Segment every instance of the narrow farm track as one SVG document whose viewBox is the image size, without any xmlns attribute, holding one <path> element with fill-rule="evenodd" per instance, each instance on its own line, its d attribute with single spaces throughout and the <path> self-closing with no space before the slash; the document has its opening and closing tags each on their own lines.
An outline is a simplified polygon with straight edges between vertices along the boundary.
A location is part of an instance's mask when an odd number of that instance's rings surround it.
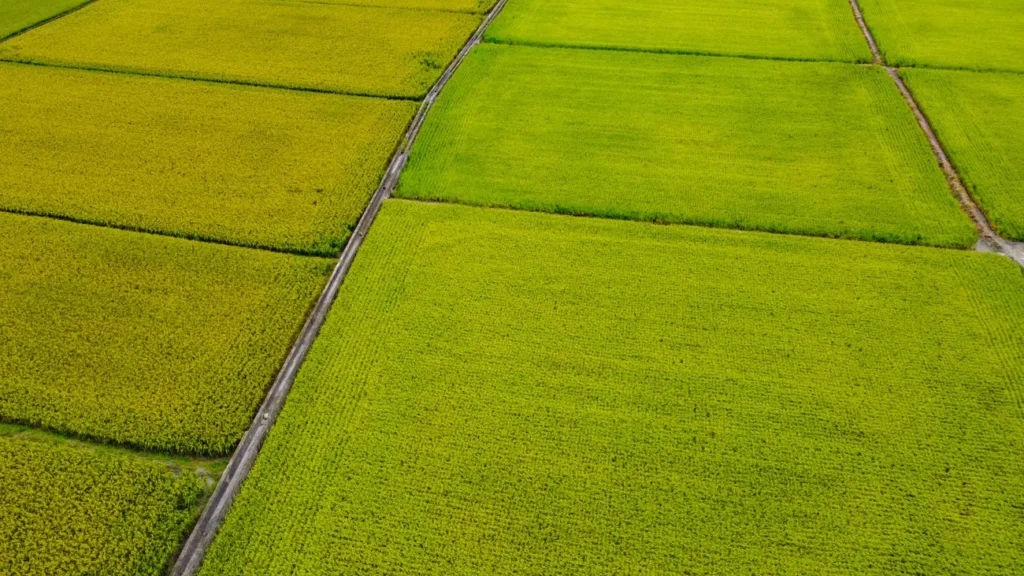
<svg viewBox="0 0 1024 576">
<path fill-rule="evenodd" d="M 938 138 L 930 123 L 907 86 L 899 75 L 898 68 L 886 65 L 873 35 L 867 25 L 857 0 L 850 0 L 850 4 L 857 22 L 872 52 L 873 61 L 872 65 L 881 66 L 893 80 L 927 138 L 938 163 L 954 195 L 957 199 L 962 209 L 970 218 L 981 237 L 977 249 L 981 251 L 999 253 L 1011 259 L 1024 268 L 1024 244 L 1010 241 L 998 235 L 968 190 Z"/>
<path fill-rule="evenodd" d="M 228 463 L 219 483 L 182 548 L 170 573 L 173 576 L 190 576 L 199 572 L 207 551 L 257 457 L 260 449 L 282 408 L 297 374 L 325 320 L 338 291 L 384 202 L 392 193 L 407 161 L 409 152 L 427 115 L 446 84 L 468 55 L 471 49 L 480 42 L 486 29 L 501 12 L 508 0 L 499 0 L 484 19 L 425 97 L 398 147 L 378 188 L 370 200 L 316 304 L 253 420 L 252 426 L 247 430 Z"/>
</svg>

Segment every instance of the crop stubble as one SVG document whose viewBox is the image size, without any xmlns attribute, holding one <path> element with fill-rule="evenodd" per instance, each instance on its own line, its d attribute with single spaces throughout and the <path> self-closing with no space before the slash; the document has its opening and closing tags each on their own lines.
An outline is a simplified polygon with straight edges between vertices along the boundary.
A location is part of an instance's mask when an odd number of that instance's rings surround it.
<svg viewBox="0 0 1024 576">
<path fill-rule="evenodd" d="M 991 254 L 591 219 L 389 200 L 367 240 L 249 478 L 208 555 L 204 574 L 352 572 L 425 574 L 770 572 L 876 574 L 946 573 L 1000 574 L 1024 562 L 1018 504 L 1024 493 L 1020 401 L 1024 344 L 1024 280 L 1015 264 Z"/>
</svg>

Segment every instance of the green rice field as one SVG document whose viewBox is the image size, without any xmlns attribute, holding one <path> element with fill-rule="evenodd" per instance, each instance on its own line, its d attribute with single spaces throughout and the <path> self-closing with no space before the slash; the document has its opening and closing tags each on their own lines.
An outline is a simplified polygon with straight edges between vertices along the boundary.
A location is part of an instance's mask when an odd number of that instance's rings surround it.
<svg viewBox="0 0 1024 576">
<path fill-rule="evenodd" d="M 494 42 L 546 46 L 563 46 L 696 54 L 711 54 L 808 60 L 870 61 L 871 55 L 854 20 L 848 0 L 747 0 L 740 2 L 653 0 L 634 2 L 619 0 L 511 0 L 501 15 L 487 31 L 487 39 Z"/>
<path fill-rule="evenodd" d="M 1012 240 L 1024 241 L 1024 118 L 1024 75 L 914 69 L 903 69 L 900 73 L 927 114 L 945 148 L 966 184 L 999 233 Z"/>
<path fill-rule="evenodd" d="M 0 304 L 0 419 L 109 442 L 182 453 L 227 454 L 244 432 L 333 264 L 332 260 L 278 254 L 121 231 L 47 219 L 0 213 L 0 275 L 4 288 Z"/>
<path fill-rule="evenodd" d="M 0 6 L 0 40 L 17 33 L 84 4 L 87 0 L 5 0 Z"/>
<path fill-rule="evenodd" d="M 403 10 L 313 2 L 261 0 L 105 0 L 0 45 L 0 59 L 136 72 L 411 99 L 422 97 L 479 23 L 479 15 L 441 11 Z"/>
<path fill-rule="evenodd" d="M 964 0 L 859 0 L 865 17 L 885 59 L 889 64 L 903 66 L 927 66 L 1024 72 L 1024 10 L 1019 0 L 986 0 L 979 2 Z"/>
<path fill-rule="evenodd" d="M 173 80 L 0 63 L 0 107 L 7 111 L 0 119 L 0 207 L 6 210 L 47 215 L 178 236 L 321 255 L 336 256 L 380 179 L 387 161 L 417 106 L 409 102 Z"/>
<path fill-rule="evenodd" d="M 966 248 L 976 241 L 975 231 L 954 200 L 923 135 L 891 80 L 878 68 L 825 63 L 802 63 L 483 45 L 475 49 L 446 90 L 416 142 L 397 193 L 401 197 L 587 215 Z"/>
<path fill-rule="evenodd" d="M 360 6 L 396 8 L 418 10 L 433 10 L 481 14 L 485 13 L 493 7 L 495 0 L 317 0 L 323 3 L 330 4 Z M 300 4 L 308 0 L 289 0 Z"/>
<path fill-rule="evenodd" d="M 100 574 L 112 576 L 160 573 L 172 559 L 178 545 L 197 515 L 206 485 L 195 470 L 111 450 L 58 441 L 23 437 L 19 434 L 9 434 L 0 426 L 0 572 L 7 576 L 50 576 L 58 574 Z"/>
<path fill-rule="evenodd" d="M 593 219 L 393 200 L 386 204 L 357 260 L 264 448 L 205 561 L 203 574 L 283 573 L 440 574 L 953 574 L 1009 574 L 1024 563 L 1024 524 L 1019 513 L 1024 491 L 1024 426 L 1019 398 L 1024 379 L 1024 278 L 1018 265 L 993 254 Z"/>
</svg>

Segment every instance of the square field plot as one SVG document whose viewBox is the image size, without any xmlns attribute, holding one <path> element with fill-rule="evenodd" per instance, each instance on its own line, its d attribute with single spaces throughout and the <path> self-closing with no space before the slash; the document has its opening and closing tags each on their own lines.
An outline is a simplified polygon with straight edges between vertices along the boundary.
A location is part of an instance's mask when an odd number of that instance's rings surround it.
<svg viewBox="0 0 1024 576">
<path fill-rule="evenodd" d="M 832 60 L 867 62 L 871 59 L 870 50 L 855 21 L 851 7 L 847 0 L 746 0 L 742 2 L 723 2 L 715 0 L 650 0 L 639 2 L 632 0 L 509 0 L 508 5 L 487 32 L 487 39 L 495 42 L 549 46 L 567 46 L 697 54 L 716 54 L 795 59 Z"/>
<path fill-rule="evenodd" d="M 968 0 L 859 0 L 866 20 L 888 64 L 906 66 L 936 66 L 941 67 L 1024 71 L 1024 5 L 1018 0 L 986 0 L 981 2 Z"/>
<path fill-rule="evenodd" d="M 0 40 L 38 24 L 62 13 L 85 4 L 89 0 L 3 0 L 0 4 Z"/>
<path fill-rule="evenodd" d="M 102 0 L 64 18 L 0 45 L 0 58 L 98 68 L 393 97 L 422 97 L 479 23 L 479 15 L 441 11 L 361 7 L 319 2 L 256 0 Z"/>
<path fill-rule="evenodd" d="M 25 216 L 0 214 L 0 367 L 0 419 L 118 443 L 174 452 L 227 454 L 242 435 L 332 267 L 330 260 L 195 242 Z"/>
<path fill-rule="evenodd" d="M 1024 75 L 1018 74 L 915 69 L 901 69 L 901 74 L 929 119 L 944 147 L 970 191 L 1000 234 L 1013 240 L 1024 241 Z"/>
<path fill-rule="evenodd" d="M 974 228 L 959 209 L 921 131 L 894 84 L 880 68 L 828 63 L 807 63 L 485 45 L 476 48 L 448 86 L 418 137 L 398 190 L 398 196 L 589 215 L 945 246 L 970 246 L 975 240 Z"/>
<path fill-rule="evenodd" d="M 0 208 L 236 244 L 323 255 L 337 255 L 384 172 L 388 160 L 415 110 L 413 102 L 280 90 L 0 63 L 0 134 Z"/>
<path fill-rule="evenodd" d="M 1005 574 L 1024 563 L 1020 504 L 1024 498 L 1024 427 L 1019 400 L 1024 380 L 1024 277 L 1012 261 L 990 254 L 810 238 L 391 201 L 367 240 L 262 452 L 206 559 L 205 574 L 852 574 Z"/>
<path fill-rule="evenodd" d="M 32 439 L 0 435 L 0 573 L 9 576 L 100 574 L 112 576 L 162 573 L 197 516 L 205 486 L 194 470 L 106 448 L 98 448 L 51 440 Z"/>
</svg>

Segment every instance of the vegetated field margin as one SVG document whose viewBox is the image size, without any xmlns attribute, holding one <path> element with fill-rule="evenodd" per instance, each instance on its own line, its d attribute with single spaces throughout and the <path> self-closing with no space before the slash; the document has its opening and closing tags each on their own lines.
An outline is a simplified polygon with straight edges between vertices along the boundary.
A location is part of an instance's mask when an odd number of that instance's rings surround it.
<svg viewBox="0 0 1024 576">
<path fill-rule="evenodd" d="M 1024 488 L 1017 451 L 1024 438 L 1020 403 L 1024 372 L 1024 276 L 1016 265 L 992 254 L 618 221 L 388 200 L 354 267 L 271 435 L 208 557 L 203 574 L 356 572 L 361 573 L 469 574 L 828 573 L 832 574 L 1003 573 L 1024 559 L 1024 548 L 1005 545 L 1024 534 L 1016 507 Z"/>
<path fill-rule="evenodd" d="M 101 443 L 168 453 L 227 455 L 244 432 L 330 270 L 328 259 L 280 254 L 71 223 L 50 218 L 0 213 L 0 277 L 4 278 L 4 298 L 0 299 L 0 418 L 6 422 L 19 423 Z"/>
<path fill-rule="evenodd" d="M 0 42 L 10 39 L 69 14 L 83 8 L 97 0 L 77 0 L 81 3 L 69 7 L 60 12 L 31 23 L 26 23 L 22 28 L 6 32 L 2 27 L 4 22 L 0 22 Z M 21 0 L 24 2 L 31 2 L 34 0 Z M 76 0 L 69 0 L 72 4 Z"/>
<path fill-rule="evenodd" d="M 207 551 L 256 459 L 261 447 L 284 405 L 287 396 L 294 381 L 322 326 L 343 282 L 384 202 L 391 194 L 407 161 L 409 151 L 425 119 L 444 87 L 475 45 L 481 42 L 484 32 L 505 6 L 507 0 L 498 0 L 478 27 L 429 91 L 413 119 L 380 184 L 359 221 L 328 281 L 258 411 L 250 428 L 246 431 L 231 457 L 210 499 L 204 507 L 199 519 L 179 553 L 171 571 L 171 576 L 192 576 L 200 570 Z"/>
<path fill-rule="evenodd" d="M 878 68 L 830 62 L 786 62 L 667 54 L 657 55 L 486 44 L 475 49 L 429 116 L 396 192 L 397 197 L 601 217 L 901 243 L 967 248 L 977 243 L 977 233 L 956 205 L 919 129 L 890 79 Z M 679 84 L 692 87 L 681 94 L 675 89 Z"/>
</svg>

